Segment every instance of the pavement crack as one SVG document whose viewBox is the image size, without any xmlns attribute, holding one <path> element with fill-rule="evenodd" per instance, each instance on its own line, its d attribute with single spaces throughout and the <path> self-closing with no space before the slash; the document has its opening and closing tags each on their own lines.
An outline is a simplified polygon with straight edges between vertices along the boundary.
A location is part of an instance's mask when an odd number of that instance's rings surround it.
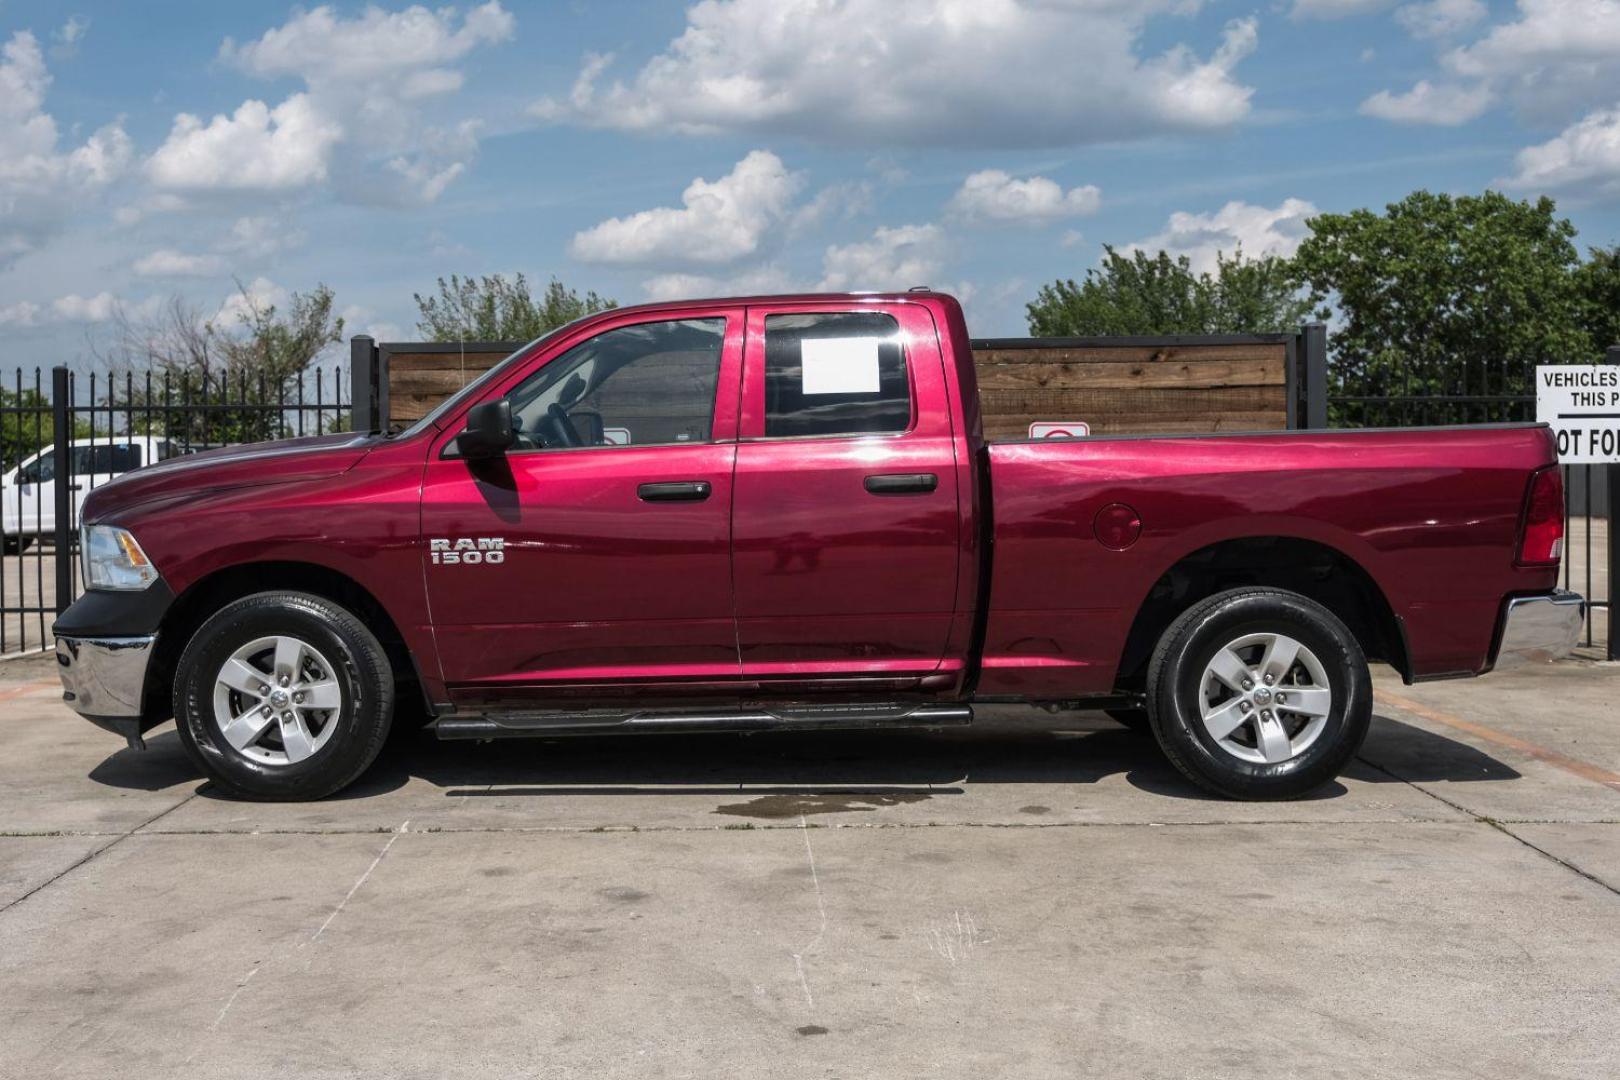
<svg viewBox="0 0 1620 1080">
<path fill-rule="evenodd" d="M 374 871 L 401 835 L 408 831 L 409 820 L 406 820 L 391 836 L 373 861 L 359 877 L 321 926 L 305 945 L 311 945 L 316 943 Z"/>
<path fill-rule="evenodd" d="M 179 809 L 197 797 L 195 791 L 181 800 L 141 822 L 131 829 L 117 835 L 108 842 L 94 849 L 56 874 L 49 877 L 37 885 L 0 906 L 1 915 L 94 860 L 107 851 L 166 816 Z"/>
<path fill-rule="evenodd" d="M 1400 775 L 1392 770 L 1362 755 L 1358 755 L 1356 760 L 1465 815 L 1477 823 L 1485 825 L 1503 834 L 1537 854 L 1615 895 L 1620 897 L 1620 889 L 1602 878 L 1543 848 L 1508 828 L 1509 823 L 1477 812 Z"/>
<path fill-rule="evenodd" d="M 814 1012 L 814 999 L 807 980 L 803 961 L 823 940 L 828 924 L 827 914 L 809 834 L 809 830 L 805 815 L 800 814 L 799 828 L 805 847 L 820 919 L 819 927 L 814 937 L 798 951 L 791 954 L 802 990 L 806 998 L 808 1008 Z"/>
</svg>

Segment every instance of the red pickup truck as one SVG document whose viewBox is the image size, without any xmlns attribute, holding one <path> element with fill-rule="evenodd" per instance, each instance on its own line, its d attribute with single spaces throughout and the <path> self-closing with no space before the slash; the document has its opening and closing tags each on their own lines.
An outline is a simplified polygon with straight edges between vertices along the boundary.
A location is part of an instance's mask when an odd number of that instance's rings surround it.
<svg viewBox="0 0 1620 1080">
<path fill-rule="evenodd" d="M 220 788 L 245 797 L 320 798 L 355 780 L 377 756 L 396 713 L 427 716 L 441 738 L 479 739 L 609 732 L 926 727 L 970 723 L 975 704 L 1001 701 L 1100 709 L 1151 732 L 1175 766 L 1201 786 L 1240 799 L 1296 797 L 1335 776 L 1367 734 L 1372 704 L 1368 661 L 1388 662 L 1409 681 L 1479 674 L 1514 660 L 1567 653 L 1583 621 L 1582 598 L 1556 589 L 1563 537 L 1563 493 L 1551 435 L 1542 425 L 985 442 L 966 322 L 952 297 L 925 291 L 900 294 L 771 297 L 648 305 L 592 315 L 533 342 L 399 434 L 346 434 L 213 451 L 137 470 L 95 490 L 85 502 L 82 548 L 87 590 L 54 624 L 65 699 L 88 719 L 131 740 L 173 714 L 184 749 Z"/>
</svg>

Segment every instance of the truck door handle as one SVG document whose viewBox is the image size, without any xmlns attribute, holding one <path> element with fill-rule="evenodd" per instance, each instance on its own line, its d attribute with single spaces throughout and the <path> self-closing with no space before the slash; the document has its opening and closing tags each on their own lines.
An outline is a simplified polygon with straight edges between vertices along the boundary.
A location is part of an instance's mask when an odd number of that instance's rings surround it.
<svg viewBox="0 0 1620 1080">
<path fill-rule="evenodd" d="M 641 500 L 651 502 L 704 501 L 711 495 L 711 484 L 706 481 L 689 481 L 687 482 L 660 482 L 640 484 L 637 489 L 638 496 Z"/>
<path fill-rule="evenodd" d="M 934 491 L 938 485 L 938 476 L 932 473 L 911 473 L 907 474 L 878 474 L 866 476 L 864 480 L 865 489 L 871 494 L 885 494 L 925 493 Z"/>
</svg>

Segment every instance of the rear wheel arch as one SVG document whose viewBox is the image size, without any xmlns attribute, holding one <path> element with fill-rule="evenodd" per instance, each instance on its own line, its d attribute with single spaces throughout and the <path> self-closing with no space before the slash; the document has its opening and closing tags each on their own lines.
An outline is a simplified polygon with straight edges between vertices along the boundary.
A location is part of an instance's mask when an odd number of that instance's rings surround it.
<svg viewBox="0 0 1620 1080">
<path fill-rule="evenodd" d="M 394 618 L 372 592 L 346 574 L 321 564 L 290 561 L 240 563 L 217 571 L 192 584 L 179 595 L 161 620 L 142 710 L 149 716 L 166 716 L 171 709 L 170 693 L 179 658 L 201 625 L 228 604 L 252 594 L 275 591 L 294 591 L 321 597 L 346 608 L 365 620 L 384 648 L 396 677 L 396 703 L 422 701 L 424 709 L 430 711 L 416 658 L 410 651 Z"/>
<path fill-rule="evenodd" d="M 1410 666 L 1404 631 L 1385 592 L 1361 563 L 1333 545 L 1296 536 L 1267 535 L 1232 538 L 1212 543 L 1183 556 L 1157 578 L 1140 603 L 1125 642 L 1116 671 L 1116 683 L 1123 689 L 1140 691 L 1152 653 L 1162 635 L 1184 611 L 1218 593 L 1241 587 L 1274 587 L 1298 593 L 1329 609 L 1346 624 L 1369 660 L 1384 660 L 1410 681 Z"/>
</svg>

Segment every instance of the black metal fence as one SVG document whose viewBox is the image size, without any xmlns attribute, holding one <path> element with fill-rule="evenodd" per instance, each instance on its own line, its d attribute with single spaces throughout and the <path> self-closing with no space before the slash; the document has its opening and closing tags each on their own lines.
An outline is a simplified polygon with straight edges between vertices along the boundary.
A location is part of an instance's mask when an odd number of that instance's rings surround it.
<svg viewBox="0 0 1620 1080">
<path fill-rule="evenodd" d="M 1525 365 L 1491 364 L 1464 375 L 1446 392 L 1421 392 L 1417 388 L 1425 382 L 1415 374 L 1397 378 L 1393 392 L 1382 394 L 1361 393 L 1334 387 L 1329 378 L 1325 328 L 1313 327 L 1323 345 L 1302 351 L 1303 370 L 1295 381 L 1301 392 L 1295 411 L 1306 428 L 1409 427 L 1536 421 L 1535 394 L 1523 392 L 1534 375 Z M 1620 465 L 1565 465 L 1562 470 L 1566 495 L 1565 556 L 1562 571 L 1564 587 L 1581 593 L 1590 602 L 1582 645 L 1609 660 L 1620 659 L 1614 592 L 1620 555 L 1615 526 L 1620 500 Z M 1608 363 L 1620 363 L 1619 347 L 1609 350 Z"/>
<path fill-rule="evenodd" d="M 0 561 L 0 655 L 51 648 L 50 626 L 56 614 L 74 600 L 81 588 L 77 538 L 80 508 L 88 491 L 124 472 L 169 458 L 234 444 L 350 430 L 355 425 L 354 396 L 347 368 L 329 366 L 307 370 L 302 377 L 276 383 L 254 375 L 161 372 L 77 373 L 65 367 L 16 369 L 0 381 L 0 529 L 4 538 L 4 557 Z M 371 419 L 362 413 L 361 427 L 371 427 Z"/>
</svg>

